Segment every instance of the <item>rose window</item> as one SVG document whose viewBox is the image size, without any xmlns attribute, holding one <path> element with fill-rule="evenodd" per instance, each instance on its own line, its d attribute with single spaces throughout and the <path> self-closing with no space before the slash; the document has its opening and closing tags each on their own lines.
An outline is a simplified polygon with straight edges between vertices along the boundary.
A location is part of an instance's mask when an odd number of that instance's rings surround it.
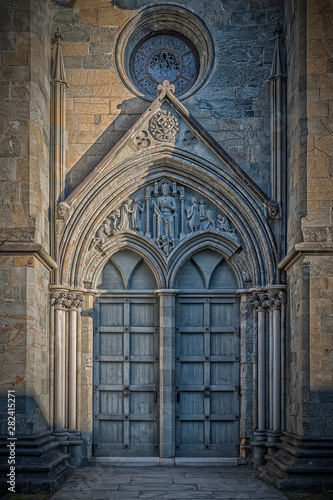
<svg viewBox="0 0 333 500">
<path fill-rule="evenodd" d="M 186 92 L 194 83 L 198 74 L 198 56 L 192 44 L 187 40 L 179 36 L 167 34 L 160 34 L 151 36 L 138 44 L 133 52 L 131 62 L 131 69 L 132 77 L 138 89 L 148 96 L 157 97 L 157 86 L 165 80 L 167 80 L 175 86 L 175 95 L 180 95 Z"/>
</svg>

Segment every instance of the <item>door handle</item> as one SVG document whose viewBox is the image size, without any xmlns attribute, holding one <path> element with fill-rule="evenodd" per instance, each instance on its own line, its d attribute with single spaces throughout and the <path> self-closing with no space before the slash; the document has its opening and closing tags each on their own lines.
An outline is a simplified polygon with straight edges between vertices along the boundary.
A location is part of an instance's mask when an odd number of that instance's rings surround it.
<svg viewBox="0 0 333 500">
<path fill-rule="evenodd" d="M 156 386 L 154 393 L 154 403 L 156 404 L 158 400 L 158 389 Z"/>
<path fill-rule="evenodd" d="M 177 394 L 177 403 L 180 403 L 180 392 L 178 389 Z"/>
</svg>

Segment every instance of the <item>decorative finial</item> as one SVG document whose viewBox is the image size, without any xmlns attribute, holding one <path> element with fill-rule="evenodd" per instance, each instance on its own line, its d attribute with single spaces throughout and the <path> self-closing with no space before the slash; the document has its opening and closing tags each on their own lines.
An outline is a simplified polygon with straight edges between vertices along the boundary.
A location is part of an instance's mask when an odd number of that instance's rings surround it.
<svg viewBox="0 0 333 500">
<path fill-rule="evenodd" d="M 63 41 L 63 36 L 60 31 L 60 28 L 58 27 L 54 35 L 55 44 L 56 43 L 61 43 L 62 39 Z"/>
<path fill-rule="evenodd" d="M 175 86 L 172 84 L 170 84 L 168 80 L 164 80 L 166 81 L 163 81 L 163 84 L 159 84 L 157 88 L 157 91 L 158 97 L 162 97 L 169 92 L 170 93 L 174 94 L 175 90 Z"/>
<path fill-rule="evenodd" d="M 273 33 L 276 37 L 280 37 L 282 35 L 283 31 L 282 25 L 281 27 L 279 20 L 278 22 L 277 20 L 276 24 L 275 29 L 274 27 Z"/>
</svg>

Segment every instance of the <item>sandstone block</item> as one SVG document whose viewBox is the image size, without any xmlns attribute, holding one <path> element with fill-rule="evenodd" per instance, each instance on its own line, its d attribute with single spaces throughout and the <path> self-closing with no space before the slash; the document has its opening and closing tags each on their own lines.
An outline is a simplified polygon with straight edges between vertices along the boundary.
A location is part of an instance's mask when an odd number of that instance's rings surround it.
<svg viewBox="0 0 333 500">
<path fill-rule="evenodd" d="M 91 26 L 97 26 L 98 24 L 98 10 L 97 8 L 89 8 L 87 9 L 80 9 L 80 14 L 79 18 L 80 24 L 85 24 Z M 92 4 L 90 2 L 90 7 L 91 7 Z"/>
<path fill-rule="evenodd" d="M 28 52 L 3 52 L 2 57 L 2 62 L 3 66 L 26 66 L 30 63 L 29 62 Z"/>
<path fill-rule="evenodd" d="M 89 55 L 89 43 L 87 42 L 63 42 L 62 45 L 62 50 L 63 56 L 72 56 Z"/>
</svg>

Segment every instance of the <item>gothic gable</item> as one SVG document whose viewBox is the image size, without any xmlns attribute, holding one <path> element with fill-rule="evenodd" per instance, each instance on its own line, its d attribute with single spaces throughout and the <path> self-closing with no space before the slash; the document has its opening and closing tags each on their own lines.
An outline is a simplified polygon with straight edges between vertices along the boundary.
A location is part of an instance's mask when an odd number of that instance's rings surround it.
<svg viewBox="0 0 333 500">
<path fill-rule="evenodd" d="M 173 94 L 174 88 L 167 81 L 159 86 L 159 94 L 157 98 L 109 152 L 105 156 L 78 187 L 69 195 L 66 201 L 71 204 L 80 197 L 102 178 L 107 179 L 109 171 L 120 162 L 131 159 L 136 159 L 140 156 L 143 160 L 168 152 L 175 157 L 184 155 L 195 162 L 196 158 L 203 158 L 218 168 L 222 172 L 241 183 L 261 204 L 267 205 L 270 201 L 268 197 L 201 125 L 194 118 Z"/>
</svg>

